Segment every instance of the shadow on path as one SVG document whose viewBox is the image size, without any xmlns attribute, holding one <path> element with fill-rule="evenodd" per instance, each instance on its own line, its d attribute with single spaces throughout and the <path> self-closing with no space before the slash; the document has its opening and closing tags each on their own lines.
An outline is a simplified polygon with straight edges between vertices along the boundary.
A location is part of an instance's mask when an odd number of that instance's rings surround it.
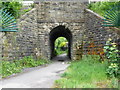
<svg viewBox="0 0 120 90">
<path fill-rule="evenodd" d="M 55 61 L 69 61 L 70 60 L 68 56 L 66 55 L 68 54 L 63 54 L 59 55 L 53 58 L 52 60 Z"/>
</svg>

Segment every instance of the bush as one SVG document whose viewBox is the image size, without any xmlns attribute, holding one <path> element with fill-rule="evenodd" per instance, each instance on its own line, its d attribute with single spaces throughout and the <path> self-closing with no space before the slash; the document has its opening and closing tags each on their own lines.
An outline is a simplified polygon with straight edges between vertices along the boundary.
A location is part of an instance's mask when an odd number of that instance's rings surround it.
<svg viewBox="0 0 120 90">
<path fill-rule="evenodd" d="M 11 74 L 21 72 L 22 66 L 19 64 L 14 63 L 12 62 L 6 61 L 2 61 L 2 72 L 1 73 L 3 78 L 11 75 Z M 19 66 L 19 67 L 18 68 L 18 66 Z"/>
<path fill-rule="evenodd" d="M 109 65 L 107 71 L 107 75 L 108 73 L 111 77 L 115 77 L 119 75 L 120 73 L 120 69 L 119 65 L 120 67 L 119 58 L 118 52 L 120 52 L 120 51 L 117 50 L 117 48 L 116 43 L 112 43 L 112 39 L 109 38 L 108 42 L 107 40 L 105 47 L 104 45 L 104 50 L 106 54 L 107 60 L 108 58 Z"/>
<path fill-rule="evenodd" d="M 27 56 L 29 57 L 25 57 L 22 59 L 22 63 L 24 67 L 34 67 L 38 65 L 36 64 L 35 61 L 32 56 Z"/>
<path fill-rule="evenodd" d="M 16 2 L 12 1 L 10 2 L 2 2 L 2 7 L 4 7 L 4 9 L 11 13 L 15 18 L 19 18 L 19 17 L 21 13 L 20 11 L 22 7 L 22 4 L 20 2 Z"/>
<path fill-rule="evenodd" d="M 21 2 L 24 0 L 12 0 L 9 2 L 4 2 L 0 1 L 0 9 L 3 8 L 5 8 L 3 9 L 8 11 L 6 12 L 10 12 L 16 19 L 20 17 L 20 15 L 22 15 L 29 11 L 33 8 L 34 8 L 35 3 L 34 5 L 34 3 L 29 6 L 23 6 Z"/>
<path fill-rule="evenodd" d="M 92 3 L 88 5 L 88 8 L 101 15 L 102 16 L 104 16 L 104 12 L 107 10 L 111 9 L 112 7 L 116 6 L 116 4 L 120 3 L 118 2 L 95 2 L 97 3 Z"/>
</svg>

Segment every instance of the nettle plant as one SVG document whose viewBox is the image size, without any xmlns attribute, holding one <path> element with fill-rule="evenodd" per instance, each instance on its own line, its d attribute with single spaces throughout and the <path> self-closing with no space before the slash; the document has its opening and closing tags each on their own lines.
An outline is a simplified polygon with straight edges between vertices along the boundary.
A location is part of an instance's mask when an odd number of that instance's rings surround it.
<svg viewBox="0 0 120 90">
<path fill-rule="evenodd" d="M 108 74 L 113 77 L 115 77 L 119 75 L 120 70 L 119 63 L 120 65 L 119 60 L 119 53 L 118 55 L 119 50 L 117 50 L 117 44 L 112 42 L 112 39 L 109 38 L 108 41 L 107 41 L 105 46 L 104 47 L 104 51 L 106 54 L 108 61 L 108 65 L 109 65 L 107 69 L 107 74 Z"/>
</svg>

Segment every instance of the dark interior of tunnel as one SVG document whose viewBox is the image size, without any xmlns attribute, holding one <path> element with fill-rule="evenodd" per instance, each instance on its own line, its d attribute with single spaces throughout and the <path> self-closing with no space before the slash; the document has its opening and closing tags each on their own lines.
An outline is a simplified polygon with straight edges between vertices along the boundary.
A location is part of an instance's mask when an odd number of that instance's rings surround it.
<svg viewBox="0 0 120 90">
<path fill-rule="evenodd" d="M 70 60 L 71 58 L 71 52 L 72 40 L 72 36 L 71 32 L 68 28 L 64 28 L 66 27 L 61 25 L 59 26 L 58 26 L 52 29 L 50 33 L 50 51 L 51 53 L 50 58 L 51 60 L 56 56 L 55 51 L 55 44 L 54 46 L 55 40 L 59 37 L 65 37 L 68 41 L 68 54 L 67 54 Z"/>
</svg>

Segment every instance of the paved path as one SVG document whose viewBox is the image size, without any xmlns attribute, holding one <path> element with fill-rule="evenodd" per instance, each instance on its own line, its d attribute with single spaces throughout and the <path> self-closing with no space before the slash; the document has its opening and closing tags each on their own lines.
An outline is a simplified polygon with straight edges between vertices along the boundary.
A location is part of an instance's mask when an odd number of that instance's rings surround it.
<svg viewBox="0 0 120 90">
<path fill-rule="evenodd" d="M 10 77 L 12 78 L 2 80 L 2 87 L 5 88 L 49 88 L 53 86 L 55 80 L 59 79 L 60 78 L 60 74 L 64 72 L 64 71 L 69 65 L 69 64 L 62 62 L 61 62 L 55 61 L 57 62 L 52 62 L 54 63 L 50 64 L 46 67 L 38 67 L 33 70 L 29 71 L 30 72 L 23 73 L 14 77 Z"/>
</svg>

